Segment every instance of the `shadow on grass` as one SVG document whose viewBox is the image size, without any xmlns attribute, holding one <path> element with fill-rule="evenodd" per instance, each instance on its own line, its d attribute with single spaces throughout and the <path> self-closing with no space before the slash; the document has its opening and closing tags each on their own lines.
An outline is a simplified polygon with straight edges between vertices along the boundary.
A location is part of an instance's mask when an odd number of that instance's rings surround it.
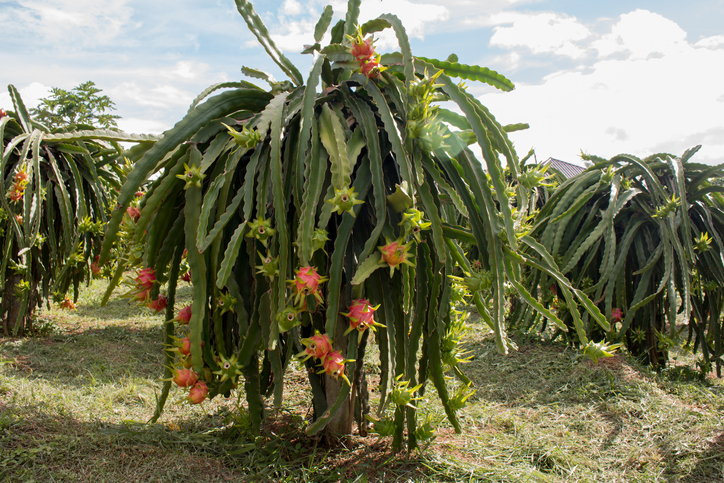
<svg viewBox="0 0 724 483">
<path fill-rule="evenodd" d="M 24 481 L 32 478 L 38 481 L 188 481 L 293 482 L 304 481 L 327 482 L 350 481 L 451 481 L 440 477 L 439 470 L 447 471 L 425 455 L 409 457 L 391 452 L 388 443 L 375 443 L 372 438 L 351 437 L 329 447 L 303 433 L 304 422 L 296 415 L 280 413 L 271 416 L 262 429 L 262 436 L 249 436 L 243 414 L 216 413 L 207 418 L 177 421 L 173 424 L 111 424 L 81 421 L 63 414 L 51 414 L 47 408 L 35 406 L 21 407 L 3 403 L 0 396 L 0 444 L 3 448 L 3 458 L 0 464 L 0 478 L 4 481 Z M 467 473 L 460 468 L 459 477 Z"/>
<path fill-rule="evenodd" d="M 490 338 L 465 344 L 465 348 L 473 358 L 461 368 L 472 381 L 477 390 L 470 400 L 475 401 L 483 400 L 518 407 L 538 407 L 548 405 L 565 405 L 590 402 L 640 398 L 643 394 L 637 381 L 628 376 L 637 370 L 619 356 L 608 359 L 601 359 L 597 365 L 577 352 L 556 343 L 518 341 L 519 349 L 503 356 L 498 353 Z"/>
<path fill-rule="evenodd" d="M 0 340 L 0 358 L 14 362 L 7 371 L 28 380 L 42 379 L 54 384 L 61 384 L 78 388 L 87 386 L 91 383 L 99 384 L 116 383 L 122 379 L 157 379 L 163 372 L 163 360 L 162 327 L 136 327 L 130 324 L 123 324 L 96 328 L 86 329 L 81 332 L 54 335 L 43 338 L 8 339 Z"/>
<path fill-rule="evenodd" d="M 79 303 L 76 312 L 77 316 L 105 320 L 110 320 L 130 318 L 155 319 L 157 318 L 150 309 L 135 304 L 132 299 L 118 296 L 113 296 L 105 306 L 100 306 L 100 298 L 89 303 Z M 192 299 L 192 287 L 186 284 L 177 288 L 175 299 L 176 305 L 178 307 L 188 304 Z"/>
<path fill-rule="evenodd" d="M 696 466 L 690 473 L 680 480 L 683 483 L 692 483 L 707 482 L 724 481 L 724 432 L 720 432 L 710 440 L 709 447 L 701 455 Z"/>
</svg>

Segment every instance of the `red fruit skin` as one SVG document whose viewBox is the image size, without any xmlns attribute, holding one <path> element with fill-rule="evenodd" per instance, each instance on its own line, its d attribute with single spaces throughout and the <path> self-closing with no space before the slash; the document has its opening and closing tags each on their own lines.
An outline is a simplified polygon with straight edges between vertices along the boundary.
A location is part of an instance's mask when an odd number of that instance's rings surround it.
<svg viewBox="0 0 724 483">
<path fill-rule="evenodd" d="M 189 338 L 187 337 L 183 337 L 180 342 L 179 351 L 182 355 L 187 356 L 190 354 L 190 349 L 191 343 Z"/>
<path fill-rule="evenodd" d="M 355 329 L 359 330 L 361 332 L 374 325 L 374 312 L 376 309 L 372 307 L 367 299 L 357 299 L 350 305 L 348 314 L 342 314 L 345 315 L 350 319 L 350 326 Z"/>
<path fill-rule="evenodd" d="M 329 375 L 335 378 L 344 373 L 345 365 L 345 360 L 343 356 L 340 351 L 334 351 L 327 354 L 323 360 L 322 364 L 325 372 Z"/>
<path fill-rule="evenodd" d="M 373 79 L 377 79 L 381 78 L 381 73 L 379 69 L 380 64 L 375 61 L 369 61 L 362 65 L 360 70 L 362 74 L 369 78 Z"/>
<path fill-rule="evenodd" d="M 192 386 L 196 383 L 198 379 L 198 375 L 191 369 L 187 368 L 182 368 L 174 371 L 174 375 L 173 380 L 179 387 L 188 387 Z"/>
<path fill-rule="evenodd" d="M 165 309 L 167 305 L 167 299 L 164 295 L 159 295 L 158 299 L 155 300 L 148 303 L 147 306 L 152 309 L 157 313 Z"/>
<path fill-rule="evenodd" d="M 188 324 L 190 320 L 192 315 L 192 311 L 191 310 L 192 306 L 188 305 L 180 310 L 177 316 L 177 320 L 178 320 L 180 324 L 184 325 Z"/>
<path fill-rule="evenodd" d="M 311 337 L 310 338 L 314 345 L 314 350 L 311 346 L 307 348 L 311 351 L 312 356 L 318 359 L 324 359 L 326 355 L 332 351 L 332 346 L 330 338 L 325 334 L 318 334 Z"/>
<path fill-rule="evenodd" d="M 194 404 L 199 404 L 205 400 L 208 393 L 208 387 L 204 381 L 198 381 L 191 389 L 189 393 L 188 398 L 189 403 Z"/>
<path fill-rule="evenodd" d="M 135 221 L 133 222 L 137 222 L 141 215 L 141 213 L 139 209 L 135 207 L 128 207 L 126 211 L 129 216 Z"/>
<path fill-rule="evenodd" d="M 375 52 L 374 48 L 372 44 L 372 39 L 370 38 L 365 40 L 361 43 L 355 43 L 351 49 L 351 53 L 358 61 L 363 62 L 367 60 L 371 59 L 375 56 Z"/>
<path fill-rule="evenodd" d="M 614 308 L 613 310 L 612 308 L 611 318 L 612 322 L 616 323 L 621 321 L 622 319 L 623 321 L 623 314 L 621 309 L 619 308 Z"/>
</svg>

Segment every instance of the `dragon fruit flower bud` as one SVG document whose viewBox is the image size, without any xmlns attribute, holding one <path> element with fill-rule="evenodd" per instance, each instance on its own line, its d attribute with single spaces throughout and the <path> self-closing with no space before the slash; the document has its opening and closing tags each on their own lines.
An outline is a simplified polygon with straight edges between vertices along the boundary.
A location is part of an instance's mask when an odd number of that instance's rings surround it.
<svg viewBox="0 0 724 483">
<path fill-rule="evenodd" d="M 334 189 L 335 196 L 325 202 L 331 203 L 334 207 L 333 211 L 340 215 L 346 212 L 354 217 L 356 216 L 353 209 L 355 205 L 364 204 L 364 201 L 357 199 L 357 194 L 354 189 L 354 187 L 350 187 L 345 190 Z"/>
</svg>

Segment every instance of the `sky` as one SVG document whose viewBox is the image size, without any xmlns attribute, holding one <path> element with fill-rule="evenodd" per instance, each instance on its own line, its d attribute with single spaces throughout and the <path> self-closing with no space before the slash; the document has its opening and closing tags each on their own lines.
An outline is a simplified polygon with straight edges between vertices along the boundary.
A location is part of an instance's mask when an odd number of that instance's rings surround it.
<svg viewBox="0 0 724 483">
<path fill-rule="evenodd" d="M 399 16 L 407 30 L 414 55 L 444 59 L 454 52 L 461 63 L 481 65 L 507 76 L 517 87 L 511 92 L 504 93 L 484 84 L 466 81 L 467 88 L 485 104 L 502 124 L 529 123 L 530 129 L 509 135 L 521 157 L 533 148 L 539 161 L 554 158 L 582 165 L 581 152 L 608 158 L 623 152 L 643 157 L 660 151 L 680 155 L 695 144 L 704 146 L 691 161 L 713 164 L 724 163 L 724 0 L 655 1 L 517 0 L 362 0 L 360 20 L 365 21 L 389 12 Z M 0 0 L 0 25 L 4 25 L 0 57 L 0 85 L 17 87 L 25 103 L 31 108 L 55 86 L 68 90 L 90 79 L 115 102 L 121 130 L 138 133 L 161 133 L 180 121 L 197 94 L 213 83 L 242 79 L 241 66 L 265 70 L 281 81 L 285 78 L 247 28 L 233 0 Z M 253 4 L 279 46 L 305 76 L 311 66 L 311 56 L 299 54 L 305 44 L 313 43 L 313 29 L 326 3 L 334 6 L 335 22 L 346 14 L 346 1 L 259 0 Z M 395 50 L 395 36 L 383 32 L 376 44 L 382 52 Z M 0 90 L 0 108 L 13 109 L 5 88 Z"/>
</svg>

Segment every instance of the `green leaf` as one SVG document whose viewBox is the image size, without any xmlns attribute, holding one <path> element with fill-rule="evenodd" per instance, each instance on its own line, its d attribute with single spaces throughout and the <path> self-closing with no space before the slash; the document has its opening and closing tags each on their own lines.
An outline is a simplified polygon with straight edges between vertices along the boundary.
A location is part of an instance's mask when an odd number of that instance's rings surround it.
<svg viewBox="0 0 724 483">
<path fill-rule="evenodd" d="M 469 65 L 449 62 L 417 56 L 417 59 L 427 62 L 438 68 L 443 70 L 448 76 L 483 82 L 504 91 L 510 91 L 515 88 L 514 84 L 504 76 L 490 69 L 474 65 Z"/>
<path fill-rule="evenodd" d="M 160 138 L 154 135 L 142 134 L 131 134 L 116 130 L 104 129 L 94 130 L 74 131 L 65 133 L 47 134 L 43 136 L 44 140 L 48 142 L 60 142 L 65 143 L 77 141 L 88 140 L 128 142 L 151 142 L 156 141 Z"/>
<path fill-rule="evenodd" d="M 121 220 L 129 203 L 140 185 L 148 179 L 157 166 L 167 155 L 193 136 L 200 129 L 212 120 L 230 113 L 245 109 L 257 112 L 264 108 L 271 98 L 271 94 L 250 89 L 239 89 L 221 93 L 200 105 L 175 125 L 171 130 L 167 131 L 159 141 L 154 144 L 134 166 L 121 190 L 117 200 L 118 204 L 109 223 L 101 254 L 101 263 L 106 261 L 112 245 L 115 240 Z"/>
<path fill-rule="evenodd" d="M 348 47 L 344 45 L 340 44 L 330 44 L 323 48 L 320 52 L 326 56 L 330 61 L 337 62 L 351 62 L 355 60 L 351 54 Z"/>
<path fill-rule="evenodd" d="M 352 280 L 352 285 L 358 285 L 362 283 L 376 270 L 381 267 L 386 266 L 387 264 L 381 263 L 381 254 L 378 250 L 370 254 L 366 259 L 359 264 Z"/>
<path fill-rule="evenodd" d="M 368 21 L 361 25 L 361 31 L 363 35 L 378 32 L 388 28 L 392 27 L 390 22 L 382 18 L 376 18 Z"/>
<path fill-rule="evenodd" d="M 33 125 L 31 119 L 19 93 L 15 87 L 11 84 L 7 86 L 15 111 L 18 117 L 18 120 L 25 132 L 29 134 L 33 131 Z"/>
<path fill-rule="evenodd" d="M 217 90 L 229 88 L 240 88 L 257 89 L 261 90 L 261 88 L 252 83 L 245 81 L 234 81 L 232 82 L 225 82 L 213 84 L 200 93 L 192 102 L 187 112 L 187 114 L 194 110 L 198 104 L 199 104 L 209 95 Z M 245 68 L 242 66 L 242 73 Z"/>
<path fill-rule="evenodd" d="M 326 5 L 320 18 L 315 27 L 314 36 L 315 42 L 321 42 L 322 39 L 331 22 L 333 15 L 333 9 L 331 5 Z"/>
<path fill-rule="evenodd" d="M 389 22 L 393 28 L 396 34 L 402 55 L 406 86 L 415 79 L 414 70 L 413 59 L 408 37 L 404 28 L 404 27 L 398 17 L 392 14 L 382 14 L 379 18 Z"/>
<path fill-rule="evenodd" d="M 322 111 L 319 121 L 319 127 L 320 139 L 325 149 L 329 155 L 329 159 L 331 164 L 332 180 L 332 185 L 338 190 L 343 190 L 348 188 L 350 184 L 352 168 L 348 159 L 345 141 L 345 129 L 340 120 L 326 102 L 322 107 Z"/>
<path fill-rule="evenodd" d="M 344 31 L 345 35 L 354 36 L 356 32 L 356 30 L 358 23 L 358 19 L 360 12 L 360 8 L 361 0 L 348 0 L 348 7 L 345 20 L 345 27 Z"/>
<path fill-rule="evenodd" d="M 239 12 L 246 22 L 249 29 L 257 38 L 257 39 L 273 60 L 297 86 L 303 85 L 303 79 L 301 74 L 298 70 L 277 47 L 261 19 L 256 13 L 251 3 L 244 0 L 235 0 Z"/>
</svg>

